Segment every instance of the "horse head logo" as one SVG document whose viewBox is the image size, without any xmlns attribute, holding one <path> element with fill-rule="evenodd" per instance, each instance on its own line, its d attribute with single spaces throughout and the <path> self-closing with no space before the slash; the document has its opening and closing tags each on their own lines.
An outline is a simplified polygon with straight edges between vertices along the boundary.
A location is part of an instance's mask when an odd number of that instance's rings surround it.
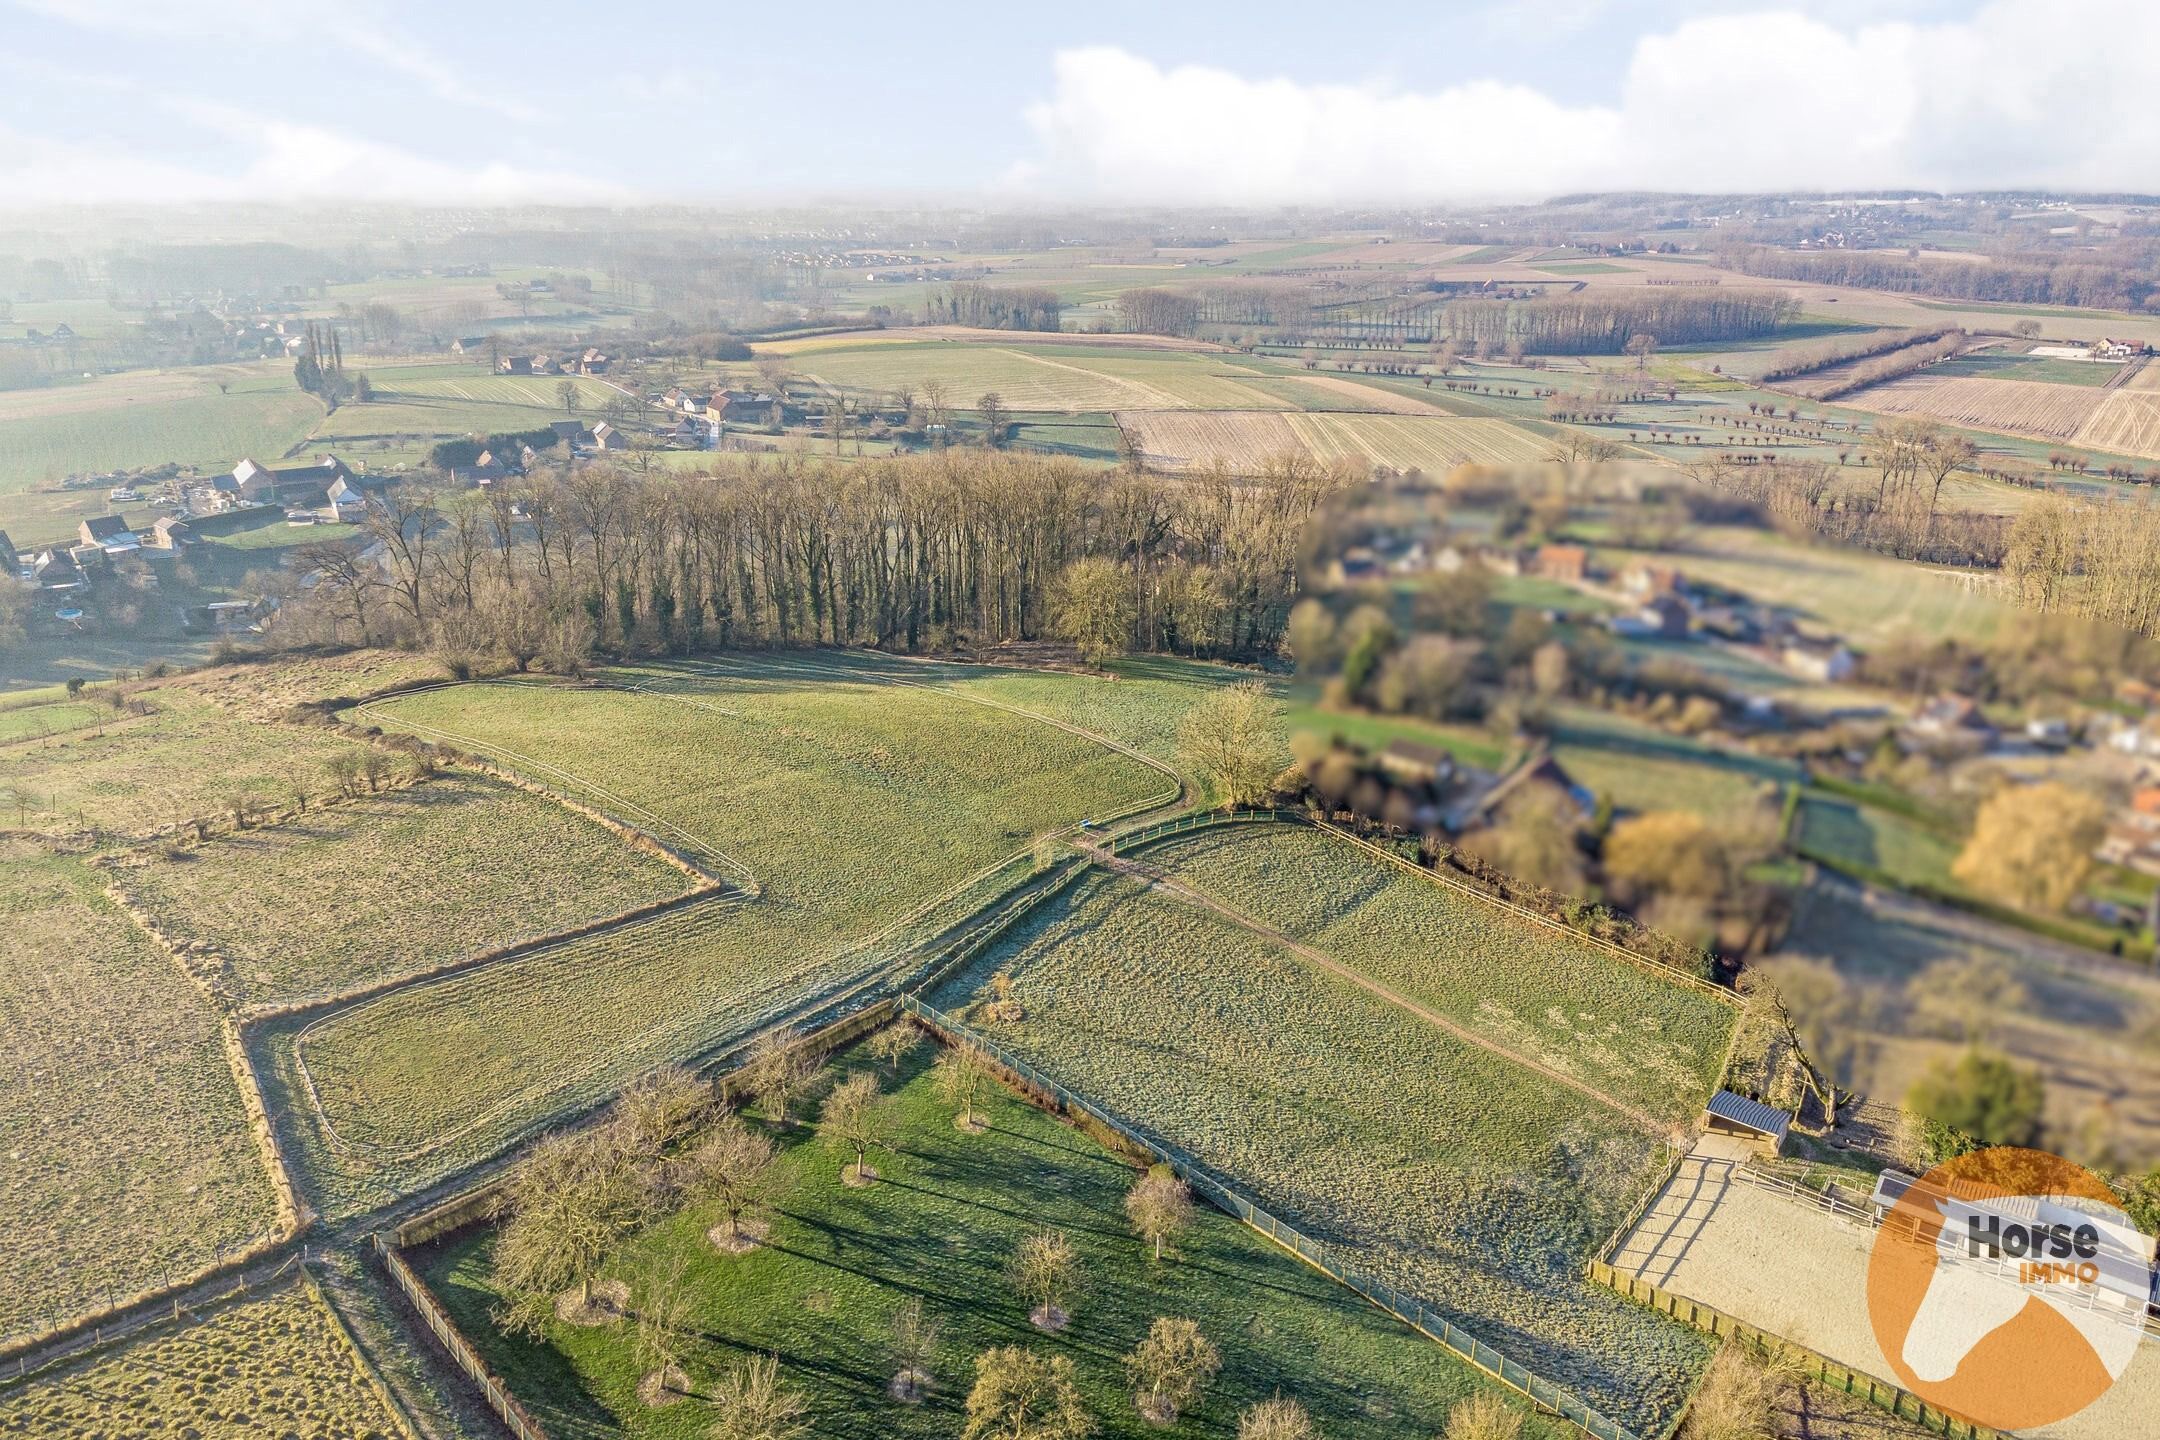
<svg viewBox="0 0 2160 1440">
<path fill-rule="evenodd" d="M 2008 1431 L 2042 1427 L 2088 1407 L 2121 1377 L 2136 1354 L 2151 1277 L 2151 1247 L 2124 1215 L 2105 1183 L 2060 1157 L 2006 1147 L 1957 1158 L 1907 1187 L 1885 1217 L 1870 1254 L 1868 1304 L 1877 1339 L 1899 1381 L 1927 1402 L 1987 1426 Z"/>
</svg>

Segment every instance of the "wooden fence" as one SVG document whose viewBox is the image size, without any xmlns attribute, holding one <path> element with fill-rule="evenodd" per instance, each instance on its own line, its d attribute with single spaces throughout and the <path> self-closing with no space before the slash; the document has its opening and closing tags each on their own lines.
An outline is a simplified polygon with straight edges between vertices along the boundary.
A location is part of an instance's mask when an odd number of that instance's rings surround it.
<svg viewBox="0 0 2160 1440">
<path fill-rule="evenodd" d="M 1680 1322 L 1727 1341 L 1742 1344 L 1761 1355 L 1780 1356 L 1799 1362 L 1811 1377 L 1833 1389 L 1859 1397 L 1899 1417 L 1952 1440 L 2013 1440 L 2010 1436 L 1936 1407 L 1905 1389 L 1839 1363 L 1793 1341 L 1751 1325 L 1717 1309 L 1668 1292 L 1635 1275 L 1628 1274 L 1600 1259 L 1586 1266 L 1589 1278 Z"/>
<path fill-rule="evenodd" d="M 1530 1399 L 1541 1411 L 1561 1417 L 1595 1440 L 1641 1440 L 1636 1434 L 1587 1405 L 1579 1397 L 1530 1370 L 1408 1295 L 1335 1264 L 1322 1246 L 1221 1182 L 1191 1158 L 1136 1130 L 1092 1102 L 1068 1090 L 958 1020 L 931 1007 L 912 995 L 903 995 L 898 1004 L 908 1014 L 947 1040 L 975 1047 L 1028 1089 L 1046 1098 L 1070 1114 L 1111 1132 L 1127 1147 L 1167 1165 L 1203 1197 L 1298 1256 L 1302 1260 L 1415 1329 L 1476 1368 Z"/>
<path fill-rule="evenodd" d="M 547 1440 L 547 1433 L 492 1371 L 457 1328 L 431 1292 L 388 1239 L 378 1233 L 374 1245 L 390 1277 L 455 1365 L 475 1383 L 490 1407 L 518 1440 Z"/>
</svg>

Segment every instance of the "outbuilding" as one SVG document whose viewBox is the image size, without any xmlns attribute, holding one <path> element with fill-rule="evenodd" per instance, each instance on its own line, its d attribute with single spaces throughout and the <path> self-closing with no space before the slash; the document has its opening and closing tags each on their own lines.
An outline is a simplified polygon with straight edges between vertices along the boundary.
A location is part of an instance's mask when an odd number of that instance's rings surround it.
<svg viewBox="0 0 2160 1440">
<path fill-rule="evenodd" d="M 1708 1102 L 1705 1112 L 1705 1129 L 1709 1133 L 1736 1137 L 1753 1142 L 1772 1155 L 1781 1153 L 1793 1119 L 1788 1112 L 1727 1090 L 1720 1090 Z"/>
</svg>

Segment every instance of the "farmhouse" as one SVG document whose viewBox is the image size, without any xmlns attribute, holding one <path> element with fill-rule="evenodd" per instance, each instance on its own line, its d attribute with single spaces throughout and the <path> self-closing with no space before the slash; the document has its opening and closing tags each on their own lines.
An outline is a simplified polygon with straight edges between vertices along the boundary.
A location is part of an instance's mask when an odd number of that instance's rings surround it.
<svg viewBox="0 0 2160 1440">
<path fill-rule="evenodd" d="M 154 522 L 148 544 L 155 548 L 168 551 L 175 551 L 198 544 L 200 540 L 185 521 L 175 516 L 162 516 Z"/>
<path fill-rule="evenodd" d="M 1705 1108 L 1704 1123 L 1706 1133 L 1740 1138 L 1754 1144 L 1768 1156 L 1781 1154 L 1793 1117 L 1787 1112 L 1727 1090 L 1721 1090 L 1712 1096 Z"/>
<path fill-rule="evenodd" d="M 1977 702 L 1965 696 L 1941 695 L 1922 706 L 1903 730 L 1901 738 L 1907 749 L 1937 752 L 1976 753 L 1992 746 L 1997 737 L 1997 730 L 1982 714 Z"/>
<path fill-rule="evenodd" d="M 605 420 L 595 424 L 591 430 L 591 442 L 594 449 L 603 451 L 622 448 L 624 441 L 622 433 Z"/>
<path fill-rule="evenodd" d="M 1794 675 L 1819 683 L 1832 684 L 1841 683 L 1851 677 L 1857 667 L 1855 657 L 1843 644 L 1832 640 L 1819 640 L 1796 637 L 1784 645 L 1779 658 L 1784 668 Z"/>
<path fill-rule="evenodd" d="M 486 348 L 488 337 L 481 336 L 455 338 L 450 347 L 451 353 L 462 356 L 481 353 Z"/>
<path fill-rule="evenodd" d="M 1681 589 L 1681 576 L 1676 567 L 1636 561 L 1625 567 L 1620 577 L 1622 590 L 1630 596 L 1646 599 L 1677 595 Z"/>
<path fill-rule="evenodd" d="M 272 469 L 246 458 L 231 472 L 241 500 L 250 504 L 277 504 L 292 508 L 316 508 L 323 505 L 329 486 L 351 475 L 346 466 L 334 456 L 325 456 L 310 464 Z"/>
<path fill-rule="evenodd" d="M 1587 581 L 1590 576 L 1590 559 L 1588 550 L 1582 546 L 1547 544 L 1538 549 L 1535 559 L 1535 574 L 1542 578 L 1573 584 Z"/>
<path fill-rule="evenodd" d="M 612 364 L 612 358 L 596 348 L 587 348 L 579 358 L 577 365 L 579 373 L 587 375 L 604 375 Z"/>
<path fill-rule="evenodd" d="M 1379 761 L 1382 769 L 1403 783 L 1430 786 L 1440 785 L 1453 776 L 1455 769 L 1454 756 L 1444 749 L 1398 738 L 1390 743 L 1380 752 Z"/>
<path fill-rule="evenodd" d="M 82 520 L 79 525 L 79 537 L 83 545 L 96 546 L 110 554 L 128 553 L 140 548 L 140 539 L 129 527 L 124 519 L 116 514 Z"/>
<path fill-rule="evenodd" d="M 683 407 L 691 413 L 703 413 L 709 418 L 731 423 L 769 423 L 774 419 L 778 398 L 769 393 L 731 390 L 720 390 L 706 398 L 701 407 Z"/>
<path fill-rule="evenodd" d="M 530 357 L 516 356 L 503 356 L 498 362 L 497 369 L 502 374 L 525 375 L 533 373 L 533 362 Z"/>
</svg>

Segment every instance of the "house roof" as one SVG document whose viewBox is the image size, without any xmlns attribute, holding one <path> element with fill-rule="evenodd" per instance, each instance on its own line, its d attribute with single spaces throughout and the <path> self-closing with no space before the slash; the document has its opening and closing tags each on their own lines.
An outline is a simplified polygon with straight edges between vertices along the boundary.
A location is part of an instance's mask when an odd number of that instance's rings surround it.
<svg viewBox="0 0 2160 1440">
<path fill-rule="evenodd" d="M 1728 1090 L 1721 1090 L 1712 1096 L 1705 1108 L 1708 1115 L 1782 1141 L 1789 1131 L 1792 1116 L 1787 1112 Z"/>
<path fill-rule="evenodd" d="M 1397 739 L 1390 742 L 1382 751 L 1383 756 L 1413 765 L 1440 770 L 1448 768 L 1453 764 L 1453 756 L 1442 748 L 1402 739 Z"/>
<path fill-rule="evenodd" d="M 84 519 L 81 523 L 83 532 L 93 539 L 100 541 L 132 533 L 126 521 L 119 515 L 109 515 Z"/>
</svg>

